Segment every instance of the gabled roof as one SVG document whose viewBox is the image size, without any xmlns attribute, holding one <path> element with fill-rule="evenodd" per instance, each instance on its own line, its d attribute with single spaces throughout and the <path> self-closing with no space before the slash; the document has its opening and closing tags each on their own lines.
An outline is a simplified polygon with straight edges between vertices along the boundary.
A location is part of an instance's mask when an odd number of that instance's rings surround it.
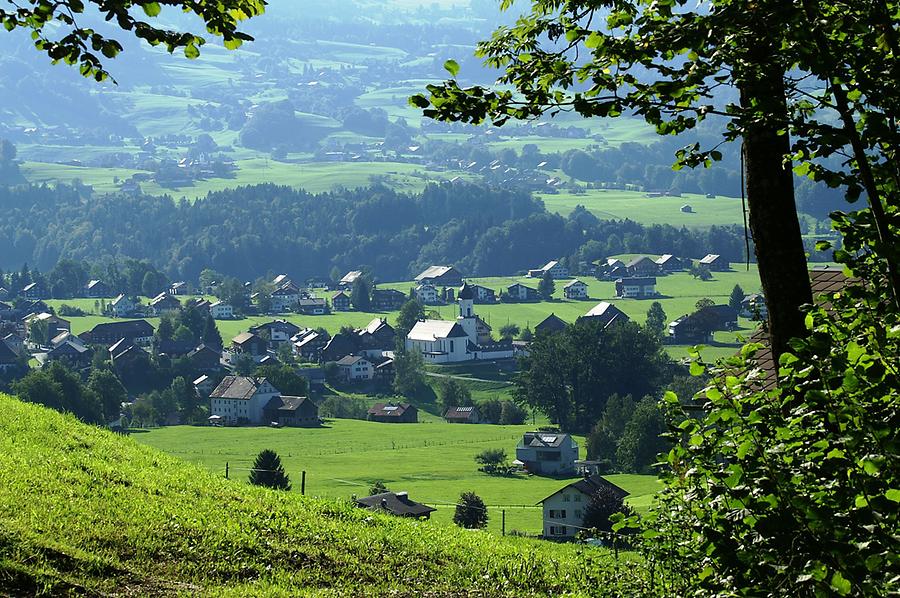
<svg viewBox="0 0 900 598">
<path fill-rule="evenodd" d="M 260 386 L 266 382 L 266 378 L 258 378 L 242 376 L 226 376 L 218 386 L 213 391 L 210 396 L 211 398 L 230 399 L 249 400 L 256 394 Z"/>
<path fill-rule="evenodd" d="M 466 420 L 472 418 L 474 414 L 477 418 L 477 408 L 473 406 L 455 406 L 447 409 L 444 415 L 444 419 L 457 419 Z"/>
<path fill-rule="evenodd" d="M 298 289 L 290 283 L 287 284 L 283 285 L 271 293 L 274 296 L 291 296 L 300 294 Z"/>
<path fill-rule="evenodd" d="M 131 303 L 130 299 L 124 294 L 121 294 L 112 300 L 111 305 L 116 306 L 127 301 L 129 303 Z"/>
<path fill-rule="evenodd" d="M 160 305 L 164 305 L 181 306 L 181 302 L 174 296 L 167 293 L 161 293 L 154 298 L 154 299 L 150 301 L 150 306 L 155 307 Z"/>
<path fill-rule="evenodd" d="M 411 500 L 406 493 L 400 493 L 387 492 L 365 497 L 356 498 L 356 502 L 359 506 L 371 509 L 382 509 L 392 514 L 400 516 L 418 517 L 427 515 L 436 510 L 436 509 L 420 503 Z"/>
<path fill-rule="evenodd" d="M 105 286 L 103 282 L 100 280 L 90 280 L 86 287 L 89 291 L 100 285 L 104 285 Z"/>
<path fill-rule="evenodd" d="M 564 330 L 568 324 L 553 313 L 552 313 L 535 326 L 535 331 L 541 331 L 552 332 Z"/>
<path fill-rule="evenodd" d="M 400 417 L 407 411 L 411 409 L 415 410 L 415 407 L 408 403 L 392 403 L 377 403 L 368 409 L 367 413 L 374 416 L 387 417 Z"/>
<path fill-rule="evenodd" d="M 627 265 L 628 268 L 633 268 L 642 263 L 649 262 L 652 266 L 657 264 L 650 258 L 646 256 L 641 256 L 633 259 Z"/>
<path fill-rule="evenodd" d="M 18 362 L 18 358 L 15 352 L 9 347 L 5 341 L 0 340 L 0 364 L 5 365 L 9 365 L 14 364 Z"/>
<path fill-rule="evenodd" d="M 362 271 L 350 271 L 341 278 L 340 284 L 353 284 L 358 278 L 362 276 Z"/>
<path fill-rule="evenodd" d="M 434 265 L 429 267 L 417 276 L 415 278 L 416 281 L 420 281 L 428 279 L 439 278 L 456 269 L 452 266 L 438 266 Z"/>
<path fill-rule="evenodd" d="M 568 488 L 572 488 L 577 490 L 587 496 L 591 496 L 602 488 L 609 488 L 621 499 L 627 497 L 629 493 L 600 475 L 593 475 L 569 484 L 543 499 L 538 504 L 543 503 L 560 492 Z"/>
<path fill-rule="evenodd" d="M 350 298 L 344 291 L 339 291 L 332 296 L 332 301 L 342 298 L 348 300 L 349 302 Z"/>
<path fill-rule="evenodd" d="M 409 333 L 407 339 L 415 341 L 423 341 L 432 342 L 436 340 L 448 338 L 460 338 L 468 336 L 461 326 L 456 321 L 434 320 L 425 320 L 423 321 L 418 321 Z"/>
<path fill-rule="evenodd" d="M 343 357 L 336 362 L 339 366 L 352 366 L 362 361 L 367 361 L 364 357 L 351 355 Z"/>
<path fill-rule="evenodd" d="M 255 334 L 248 332 L 243 332 L 234 337 L 232 340 L 233 344 L 243 345 L 253 340 L 263 340 Z"/>
<path fill-rule="evenodd" d="M 625 278 L 620 278 L 616 280 L 616 284 L 637 285 L 645 286 L 648 285 L 656 285 L 656 277 L 627 277 Z"/>
<path fill-rule="evenodd" d="M 154 328 L 150 323 L 145 320 L 128 320 L 124 321 L 120 321 L 101 323 L 94 326 L 90 331 L 90 335 L 95 336 L 118 336 L 119 338 L 134 337 L 146 337 L 153 336 L 154 332 Z"/>
<path fill-rule="evenodd" d="M 379 318 L 375 318 L 364 328 L 358 331 L 359 335 L 368 334 L 373 335 L 383 330 L 393 333 L 394 329 L 389 325 L 385 319 Z"/>
<path fill-rule="evenodd" d="M 558 265 L 560 263 L 556 260 L 551 260 L 540 269 L 546 272 L 546 271 L 550 270 Z"/>
<path fill-rule="evenodd" d="M 565 445 L 569 445 L 574 442 L 571 436 L 567 433 L 553 432 L 528 432 L 524 434 L 522 442 L 524 446 L 540 448 L 557 448 Z"/>
<path fill-rule="evenodd" d="M 701 264 L 708 265 L 713 263 L 720 259 L 720 255 L 716 254 L 708 254 L 698 262 Z"/>
<path fill-rule="evenodd" d="M 517 282 L 507 287 L 508 291 L 517 287 L 521 287 L 527 289 L 532 292 L 537 293 L 537 290 L 532 287 L 529 287 L 521 283 Z"/>
<path fill-rule="evenodd" d="M 583 282 L 577 279 L 575 279 L 565 284 L 563 288 L 565 289 L 573 287 L 577 285 L 586 286 L 586 283 Z"/>
<path fill-rule="evenodd" d="M 588 318 L 597 317 L 608 323 L 614 320 L 623 320 L 627 321 L 629 319 L 626 314 L 609 302 L 599 302 L 596 306 L 586 313 L 583 317 Z"/>
<path fill-rule="evenodd" d="M 678 259 L 671 254 L 663 254 L 654 262 L 658 265 L 663 265 L 674 259 Z"/>
<path fill-rule="evenodd" d="M 283 396 L 277 396 L 279 397 L 274 397 L 264 406 L 264 410 L 276 410 L 282 412 L 286 412 L 290 413 L 298 411 L 299 409 L 310 405 L 315 405 L 305 397 Z"/>
</svg>

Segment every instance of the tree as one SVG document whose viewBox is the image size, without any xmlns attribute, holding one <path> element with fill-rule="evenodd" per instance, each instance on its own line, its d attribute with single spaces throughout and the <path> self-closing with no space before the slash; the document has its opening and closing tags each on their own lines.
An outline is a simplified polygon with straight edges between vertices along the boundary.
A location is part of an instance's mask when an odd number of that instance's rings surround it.
<svg viewBox="0 0 900 598">
<path fill-rule="evenodd" d="M 704 264 L 692 264 L 689 268 L 689 273 L 695 278 L 705 281 L 711 280 L 713 278 L 711 273 L 708 267 Z"/>
<path fill-rule="evenodd" d="M 128 393 L 114 373 L 108 370 L 100 369 L 93 369 L 88 379 L 87 384 L 88 389 L 99 399 L 104 417 L 105 421 L 111 421 L 117 418 L 120 414 L 122 408 L 122 404 L 128 399 Z"/>
<path fill-rule="evenodd" d="M 395 352 L 394 362 L 395 374 L 393 385 L 394 390 L 399 394 L 405 397 L 413 397 L 421 386 L 424 384 L 424 360 L 421 354 L 417 351 L 404 349 Z"/>
<path fill-rule="evenodd" d="M 377 480 L 372 483 L 372 485 L 369 489 L 368 495 L 371 496 L 388 492 L 389 490 L 386 486 L 382 480 Z"/>
<path fill-rule="evenodd" d="M 473 404 L 470 389 L 454 378 L 447 377 L 440 380 L 438 387 L 438 401 L 443 413 L 451 407 L 462 406 L 472 406 Z"/>
<path fill-rule="evenodd" d="M 745 294 L 744 290 L 737 283 L 732 290 L 729 299 L 728 305 L 735 310 L 740 312 Z"/>
<path fill-rule="evenodd" d="M 456 506 L 453 521 L 458 526 L 468 529 L 483 529 L 487 526 L 488 520 L 488 514 L 487 509 L 482 499 L 473 492 L 464 492 L 460 496 Z"/>
<path fill-rule="evenodd" d="M 645 324 L 646 329 L 659 338 L 665 336 L 667 324 L 667 315 L 660 302 L 654 301 L 651 305 L 647 313 L 647 318 Z"/>
<path fill-rule="evenodd" d="M 542 299 L 546 301 L 550 301 L 555 291 L 555 283 L 552 275 L 549 271 L 545 271 L 541 280 L 538 286 L 538 292 Z"/>
<path fill-rule="evenodd" d="M 108 21 L 153 45 L 164 45 L 170 53 L 181 48 L 187 58 L 196 58 L 206 40 L 196 34 L 155 25 L 140 17 L 158 17 L 161 13 L 161 6 L 173 6 L 198 17 L 203 21 L 208 32 L 221 37 L 225 48 L 234 49 L 253 38 L 237 29 L 241 21 L 263 13 L 265 4 L 254 0 L 200 0 L 192 3 L 182 0 L 124 0 L 79 2 L 75 0 L 64 0 L 53 4 L 36 4 L 33 8 L 18 5 L 15 10 L 0 10 L 0 21 L 8 31 L 18 28 L 30 30 L 36 49 L 45 53 L 55 63 L 59 61 L 78 66 L 80 74 L 103 82 L 109 75 L 102 63 L 103 58 L 112 59 L 124 49 L 116 39 L 106 37 L 92 28 L 83 26 L 79 22 L 88 6 L 97 11 Z M 140 7 L 142 15 L 138 16 L 132 7 Z"/>
<path fill-rule="evenodd" d="M 697 300 L 695 304 L 695 310 L 699 311 L 715 306 L 715 302 L 711 299 L 707 297 L 705 297 Z"/>
<path fill-rule="evenodd" d="M 204 326 L 201 338 L 202 342 L 206 345 L 217 350 L 221 350 L 223 347 L 223 342 L 220 331 L 219 331 L 214 318 L 208 315 L 204 322 Z"/>
<path fill-rule="evenodd" d="M 371 307 L 371 284 L 366 276 L 362 275 L 355 280 L 352 286 L 350 299 L 353 307 L 359 311 L 370 311 Z"/>
<path fill-rule="evenodd" d="M 283 395 L 301 397 L 307 396 L 309 389 L 307 379 L 299 375 L 296 368 L 286 364 L 280 365 L 264 365 L 256 368 L 255 375 L 259 377 L 265 377 Z"/>
<path fill-rule="evenodd" d="M 11 385 L 12 390 L 22 401 L 39 404 L 64 413 L 70 413 L 84 422 L 94 424 L 104 424 L 103 410 L 100 401 L 93 391 L 86 387 L 78 375 L 59 362 L 53 361 L 40 370 L 33 370 Z"/>
<path fill-rule="evenodd" d="M 249 376 L 253 374 L 256 368 L 256 363 L 252 356 L 246 353 L 240 353 L 231 357 L 231 364 L 235 373 L 240 376 Z"/>
<path fill-rule="evenodd" d="M 604 485 L 592 493 L 584 510 L 582 526 L 604 532 L 613 532 L 613 523 L 611 519 L 615 514 L 619 513 L 627 517 L 634 516 L 634 510 L 624 502 L 617 492 L 608 486 Z"/>
<path fill-rule="evenodd" d="M 268 449 L 264 449 L 257 456 L 254 462 L 249 478 L 249 482 L 254 485 L 279 490 L 283 490 L 287 491 L 291 489 L 291 484 L 288 476 L 285 472 L 280 459 L 277 453 Z"/>
<path fill-rule="evenodd" d="M 496 448 L 485 450 L 475 456 L 475 461 L 482 466 L 479 470 L 491 475 L 507 472 L 509 468 L 507 464 L 507 455 L 505 450 L 501 448 Z"/>
<path fill-rule="evenodd" d="M 503 404 L 498 398 L 492 398 L 481 402 L 478 406 L 482 421 L 494 424 L 499 423 L 501 419 Z"/>
<path fill-rule="evenodd" d="M 397 317 L 397 333 L 398 337 L 405 339 L 409 332 L 415 325 L 418 321 L 424 319 L 424 309 L 421 303 L 416 299 L 410 299 L 404 303 Z"/>
<path fill-rule="evenodd" d="M 521 341 L 530 342 L 534 337 L 533 331 L 529 327 L 525 327 L 522 331 L 519 337 Z"/>
<path fill-rule="evenodd" d="M 668 444 L 662 436 L 666 431 L 666 421 L 655 400 L 650 397 L 644 397 L 634 408 L 632 415 L 624 427 L 616 449 L 616 460 L 618 468 L 623 472 L 634 473 L 653 473 L 652 465 L 657 462 L 657 455 L 663 452 L 668 448 Z"/>
<path fill-rule="evenodd" d="M 516 337 L 520 333 L 520 329 L 518 325 L 511 323 L 507 323 L 500 328 L 500 335 L 502 339 L 506 340 L 510 340 Z"/>
<path fill-rule="evenodd" d="M 524 424 L 528 414 L 519 405 L 512 401 L 507 400 L 501 403 L 501 414 L 499 422 L 502 425 L 520 425 Z"/>
</svg>

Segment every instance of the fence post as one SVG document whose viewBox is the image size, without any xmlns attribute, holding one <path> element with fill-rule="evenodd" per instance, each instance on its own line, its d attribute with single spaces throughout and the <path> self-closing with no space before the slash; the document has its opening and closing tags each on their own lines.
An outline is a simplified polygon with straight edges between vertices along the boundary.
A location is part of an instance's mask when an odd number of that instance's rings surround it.
<svg viewBox="0 0 900 598">
<path fill-rule="evenodd" d="M 306 477 L 306 472 L 307 471 L 303 470 L 301 476 L 301 495 L 305 495 Z"/>
<path fill-rule="evenodd" d="M 618 548 L 618 536 L 617 534 L 613 534 L 613 539 L 614 555 L 616 560 L 618 560 L 619 553 Z"/>
<path fill-rule="evenodd" d="M 229 464 L 226 460 L 225 473 L 225 478 L 228 479 L 229 479 Z"/>
<path fill-rule="evenodd" d="M 502 515 L 502 536 L 505 536 L 506 524 L 506 510 L 504 509 L 501 511 Z"/>
</svg>

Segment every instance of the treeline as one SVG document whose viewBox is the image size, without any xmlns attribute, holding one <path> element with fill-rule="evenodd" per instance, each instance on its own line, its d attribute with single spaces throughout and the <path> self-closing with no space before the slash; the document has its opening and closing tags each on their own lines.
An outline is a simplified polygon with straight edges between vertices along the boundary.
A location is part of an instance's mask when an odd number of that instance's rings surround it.
<svg viewBox="0 0 900 598">
<path fill-rule="evenodd" d="M 299 279 L 329 276 L 332 270 L 368 269 L 381 281 L 407 280 L 431 264 L 454 264 L 467 275 L 501 275 L 515 273 L 563 256 L 576 273 L 594 260 L 622 252 L 670 253 L 695 258 L 715 252 L 734 262 L 744 258 L 744 231 L 736 226 L 694 230 L 664 226 L 646 227 L 630 221 L 601 221 L 582 208 L 565 217 L 546 211 L 541 201 L 526 193 L 463 183 L 429 184 L 421 194 L 407 195 L 381 186 L 316 194 L 268 184 L 221 191 L 193 203 L 153 197 L 116 195 L 89 197 L 68 186 L 0 188 L 0 268 L 19 268 L 25 262 L 46 273 L 62 259 L 91 262 L 90 272 L 103 273 L 111 268 L 128 271 L 129 289 L 143 287 L 148 272 L 156 278 L 150 263 L 170 277 L 194 281 L 206 267 L 248 281 L 269 271 L 286 272 Z"/>
</svg>

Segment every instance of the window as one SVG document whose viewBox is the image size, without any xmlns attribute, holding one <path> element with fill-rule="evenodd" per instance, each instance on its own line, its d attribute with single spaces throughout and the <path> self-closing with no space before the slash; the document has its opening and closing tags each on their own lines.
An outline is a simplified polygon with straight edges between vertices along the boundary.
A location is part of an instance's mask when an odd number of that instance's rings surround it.
<svg viewBox="0 0 900 598">
<path fill-rule="evenodd" d="M 450 351 L 451 353 L 454 352 L 454 341 L 452 340 L 449 341 L 450 345 Z"/>
<path fill-rule="evenodd" d="M 551 509 L 549 512 L 549 518 L 554 519 L 566 519 L 566 509 L 558 510 Z"/>
<path fill-rule="evenodd" d="M 582 511 L 581 509 L 577 509 L 576 511 L 575 509 L 575 517 L 579 519 L 583 518 L 582 517 Z"/>
<path fill-rule="evenodd" d="M 571 496 L 568 494 L 563 494 L 563 501 L 566 502 L 570 502 L 571 500 Z"/>
<path fill-rule="evenodd" d="M 566 526 L 549 526 L 549 532 L 551 536 L 563 536 L 567 535 L 567 530 Z"/>
<path fill-rule="evenodd" d="M 537 454 L 538 461 L 560 461 L 561 457 L 560 453 L 555 451 L 538 451 Z"/>
<path fill-rule="evenodd" d="M 581 502 L 582 500 L 582 495 L 579 493 L 575 495 L 575 502 Z"/>
</svg>

